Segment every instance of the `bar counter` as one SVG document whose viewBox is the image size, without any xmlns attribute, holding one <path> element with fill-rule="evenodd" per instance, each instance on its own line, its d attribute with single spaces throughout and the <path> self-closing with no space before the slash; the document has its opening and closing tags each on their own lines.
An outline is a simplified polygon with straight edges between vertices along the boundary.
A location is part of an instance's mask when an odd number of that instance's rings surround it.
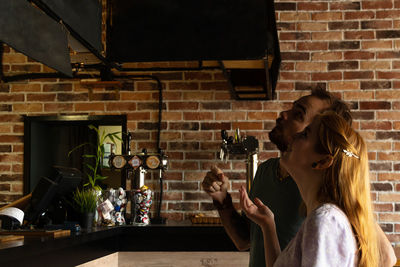
<svg viewBox="0 0 400 267">
<path fill-rule="evenodd" d="M 221 225 L 193 225 L 189 222 L 180 222 L 164 225 L 133 226 L 99 227 L 94 228 L 90 231 L 82 231 L 77 233 L 73 233 L 69 236 L 54 239 L 47 237 L 27 237 L 23 240 L 11 241 L 0 243 L 0 266 L 74 266 L 97 259 L 104 256 L 117 252 L 138 251 L 209 251 L 237 251 L 237 250 Z"/>
</svg>

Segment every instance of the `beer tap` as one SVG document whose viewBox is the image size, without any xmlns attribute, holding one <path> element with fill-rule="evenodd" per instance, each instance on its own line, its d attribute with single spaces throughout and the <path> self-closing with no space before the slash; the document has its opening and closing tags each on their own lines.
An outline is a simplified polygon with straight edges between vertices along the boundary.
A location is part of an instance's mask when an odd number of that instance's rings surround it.
<svg viewBox="0 0 400 267">
<path fill-rule="evenodd" d="M 246 188 L 249 193 L 257 168 L 258 160 L 257 156 L 259 143 L 257 139 L 253 136 L 249 136 L 241 137 L 240 130 L 236 128 L 235 132 L 235 136 L 228 136 L 226 130 L 221 130 L 221 138 L 222 140 L 220 152 L 220 159 L 226 162 L 229 158 L 229 154 L 234 154 L 238 155 L 242 154 L 246 155 Z"/>
</svg>

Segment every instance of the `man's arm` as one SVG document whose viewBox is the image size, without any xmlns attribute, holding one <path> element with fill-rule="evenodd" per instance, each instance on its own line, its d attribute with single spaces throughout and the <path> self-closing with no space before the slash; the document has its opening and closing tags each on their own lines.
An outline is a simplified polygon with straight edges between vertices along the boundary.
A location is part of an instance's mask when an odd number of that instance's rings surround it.
<svg viewBox="0 0 400 267">
<path fill-rule="evenodd" d="M 204 190 L 213 200 L 214 205 L 218 210 L 222 223 L 227 233 L 235 245 L 239 250 L 247 250 L 250 246 L 250 238 L 249 226 L 247 220 L 238 214 L 233 205 L 231 197 L 227 191 L 229 184 L 229 179 L 225 176 L 221 170 L 214 166 L 206 175 L 202 183 L 202 186 Z"/>
<path fill-rule="evenodd" d="M 397 260 L 396 257 L 394 250 L 387 237 L 381 228 L 377 223 L 376 225 L 376 229 L 378 241 L 379 250 L 380 254 L 380 262 L 379 266 L 386 267 L 391 267 L 395 265 Z"/>
<path fill-rule="evenodd" d="M 228 193 L 226 199 L 222 202 L 225 204 L 218 205 L 218 202 L 214 201 L 214 205 L 217 207 L 219 215 L 220 215 L 221 221 L 228 235 L 236 246 L 238 250 L 242 251 L 250 249 L 250 236 L 249 221 L 238 213 L 234 207 L 231 198 Z"/>
</svg>

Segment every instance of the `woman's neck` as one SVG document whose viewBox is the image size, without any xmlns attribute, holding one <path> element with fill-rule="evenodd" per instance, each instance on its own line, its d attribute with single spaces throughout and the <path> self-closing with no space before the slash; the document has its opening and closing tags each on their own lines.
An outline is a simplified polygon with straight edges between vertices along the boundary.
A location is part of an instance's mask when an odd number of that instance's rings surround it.
<svg viewBox="0 0 400 267">
<path fill-rule="evenodd" d="M 301 175 L 291 176 L 296 183 L 302 198 L 306 206 L 307 210 L 307 215 L 322 204 L 317 200 L 317 194 L 321 185 L 318 181 L 322 181 L 322 175 L 318 172 L 311 172 L 309 173 L 305 173 Z M 281 173 L 289 174 L 284 167 L 279 163 L 279 168 Z"/>
</svg>

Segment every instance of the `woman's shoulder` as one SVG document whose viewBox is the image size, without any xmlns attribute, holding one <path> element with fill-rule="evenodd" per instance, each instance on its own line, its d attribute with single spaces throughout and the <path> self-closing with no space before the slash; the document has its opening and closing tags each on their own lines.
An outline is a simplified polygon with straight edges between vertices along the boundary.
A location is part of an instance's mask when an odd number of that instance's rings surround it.
<svg viewBox="0 0 400 267">
<path fill-rule="evenodd" d="M 351 231 L 351 225 L 346 215 L 339 207 L 334 204 L 329 203 L 325 203 L 320 206 L 310 213 L 307 220 L 312 226 L 319 228 L 323 228 L 327 229 L 338 228 L 345 232 L 349 230 Z"/>
</svg>

